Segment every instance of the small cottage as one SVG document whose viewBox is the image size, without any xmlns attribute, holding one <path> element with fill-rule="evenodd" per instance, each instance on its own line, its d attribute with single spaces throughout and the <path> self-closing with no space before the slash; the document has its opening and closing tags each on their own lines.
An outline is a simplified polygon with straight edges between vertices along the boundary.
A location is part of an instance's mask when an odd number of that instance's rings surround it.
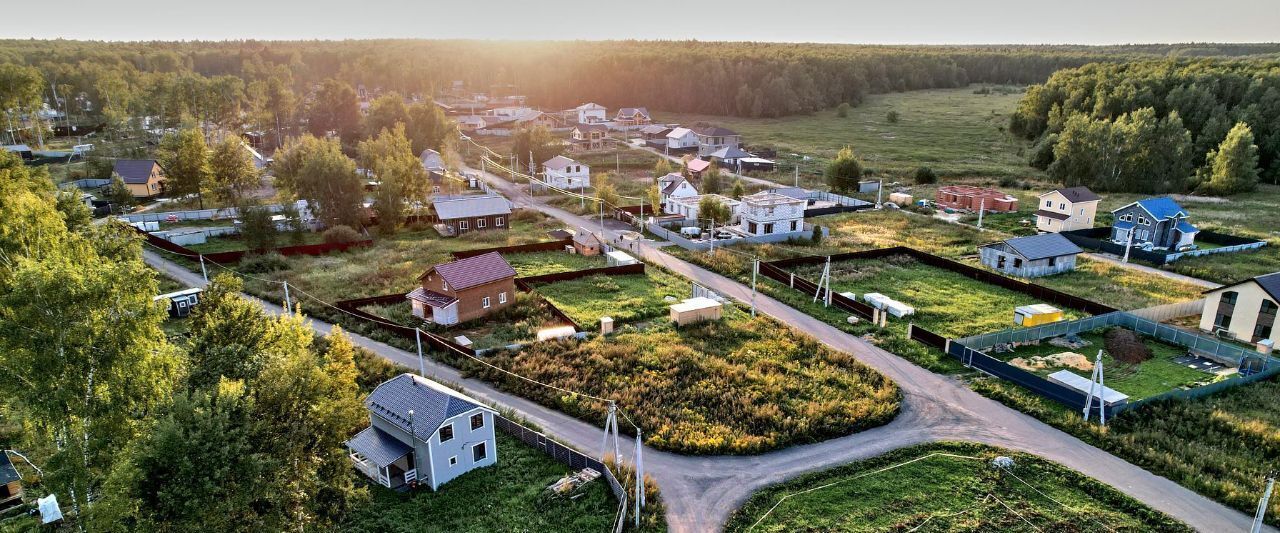
<svg viewBox="0 0 1280 533">
<path fill-rule="evenodd" d="M 119 159 L 114 162 L 113 175 L 120 177 L 132 195 L 136 198 L 151 198 L 162 194 L 165 189 L 164 185 L 166 180 L 164 173 L 156 161 L 151 159 Z"/>
<path fill-rule="evenodd" d="M 376 483 L 390 489 L 413 488 L 423 485 L 437 491 L 444 484 L 472 470 L 497 464 L 495 425 L 496 411 L 476 400 L 446 386 L 416 375 L 404 373 L 377 386 L 364 402 L 369 414 L 370 425 L 345 443 L 354 466 Z"/>
<path fill-rule="evenodd" d="M 1082 250 L 1076 245 L 1058 233 L 1049 233 L 1032 236 L 1014 238 L 1008 240 L 980 246 L 981 261 L 985 266 L 1000 272 L 1021 277 L 1039 277 L 1074 270 L 1076 257 Z"/>
<path fill-rule="evenodd" d="M 685 162 L 685 165 L 689 172 L 694 177 L 701 178 L 704 171 L 711 167 L 711 161 L 695 158 Z"/>
<path fill-rule="evenodd" d="M 658 178 L 658 184 L 660 195 L 660 201 L 664 206 L 672 199 L 691 197 L 698 195 L 697 189 L 686 179 L 680 173 L 671 173 Z"/>
<path fill-rule="evenodd" d="M 481 318 L 508 306 L 514 302 L 516 272 L 497 251 L 436 265 L 419 277 L 420 286 L 406 295 L 412 306 L 412 314 L 429 322 L 448 326 Z"/>
<path fill-rule="evenodd" d="M 443 174 L 445 171 L 445 164 L 441 155 L 437 150 L 427 149 L 421 153 L 420 158 L 422 164 L 425 170 L 429 172 Z"/>
<path fill-rule="evenodd" d="M 568 190 L 576 190 L 591 186 L 590 175 L 590 167 L 573 159 L 563 156 L 556 156 L 543 163 L 543 180 L 550 186 Z"/>
<path fill-rule="evenodd" d="M 1199 325 L 1200 329 L 1213 333 L 1224 332 L 1241 341 L 1256 343 L 1267 341 L 1268 351 L 1280 342 L 1280 328 L 1276 327 L 1277 316 L 1280 312 L 1280 271 L 1206 291 L 1206 300 Z"/>
<path fill-rule="evenodd" d="M 619 109 L 614 119 L 614 123 L 620 126 L 638 126 L 649 125 L 652 121 L 651 116 L 645 107 L 625 107 Z"/>
<path fill-rule="evenodd" d="M 705 198 L 710 198 L 727 207 L 731 214 L 729 223 L 737 223 L 741 201 L 716 194 L 705 194 L 685 197 L 672 197 L 664 205 L 664 211 L 669 214 L 675 214 L 683 216 L 687 221 L 697 223 L 709 223 L 709 221 L 700 220 L 700 203 Z"/>
<path fill-rule="evenodd" d="M 508 228 L 507 222 L 512 211 L 510 202 L 506 198 L 499 195 L 440 196 L 433 198 L 430 211 L 437 221 L 435 228 L 442 236 L 451 237 L 472 231 L 493 230 L 504 230 Z"/>
<path fill-rule="evenodd" d="M 1097 208 L 1101 198 L 1085 186 L 1057 189 L 1038 196 L 1039 206 L 1035 213 L 1037 230 L 1044 232 L 1058 232 L 1092 228 Z"/>
<path fill-rule="evenodd" d="M 616 148 L 618 142 L 609 136 L 609 128 L 603 124 L 596 123 L 592 124 L 578 124 L 572 130 L 570 135 L 569 146 L 572 151 L 579 152 L 585 152 L 607 150 Z"/>
<path fill-rule="evenodd" d="M 588 102 L 573 109 L 577 116 L 577 122 L 583 124 L 598 123 L 607 122 L 607 108 L 598 104 Z"/>
<path fill-rule="evenodd" d="M 1188 221 L 1189 214 L 1170 197 L 1158 197 L 1140 200 L 1124 206 L 1113 211 L 1114 219 L 1111 236 L 1113 242 L 1120 244 L 1131 244 L 1138 247 L 1166 250 L 1183 250 L 1193 247 L 1195 235 L 1200 231 Z"/>
<path fill-rule="evenodd" d="M 708 156 L 726 148 L 732 148 L 737 149 L 740 145 L 741 138 L 739 134 L 729 129 L 704 123 L 699 123 L 690 128 L 696 137 L 699 156 Z"/>
<path fill-rule="evenodd" d="M 601 254 L 601 242 L 595 234 L 584 228 L 579 227 L 573 237 L 573 246 L 576 253 L 586 256 L 594 256 Z"/>
<path fill-rule="evenodd" d="M 667 144 L 667 149 L 674 152 L 679 151 L 686 151 L 698 149 L 699 144 L 698 137 L 690 128 L 676 127 L 666 134 Z"/>
<path fill-rule="evenodd" d="M 153 297 L 153 301 L 163 301 L 167 303 L 168 307 L 168 313 L 171 318 L 179 318 L 188 316 L 194 308 L 199 302 L 203 289 L 199 288 L 190 288 L 184 290 L 163 294 Z"/>
</svg>

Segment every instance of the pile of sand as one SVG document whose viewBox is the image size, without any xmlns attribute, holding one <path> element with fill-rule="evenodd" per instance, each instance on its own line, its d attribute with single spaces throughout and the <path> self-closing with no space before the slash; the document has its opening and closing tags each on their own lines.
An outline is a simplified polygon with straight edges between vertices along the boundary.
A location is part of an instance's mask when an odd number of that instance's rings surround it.
<svg viewBox="0 0 1280 533">
<path fill-rule="evenodd" d="M 1093 371 L 1093 363 L 1084 355 L 1073 352 L 1062 352 L 1056 354 L 1026 358 L 1021 357 L 1010 360 L 1009 364 L 1025 370 L 1032 371 L 1050 368 L 1061 368 L 1065 367 L 1083 371 Z"/>
</svg>

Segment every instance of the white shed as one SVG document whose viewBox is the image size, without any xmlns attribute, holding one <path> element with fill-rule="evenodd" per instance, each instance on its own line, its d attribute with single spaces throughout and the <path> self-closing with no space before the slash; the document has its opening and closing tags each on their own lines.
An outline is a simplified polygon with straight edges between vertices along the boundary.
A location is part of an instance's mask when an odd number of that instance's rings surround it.
<svg viewBox="0 0 1280 533">
<path fill-rule="evenodd" d="M 631 265 L 639 263 L 637 259 L 622 251 L 616 250 L 607 253 L 606 256 L 608 266 L 622 266 Z"/>
</svg>

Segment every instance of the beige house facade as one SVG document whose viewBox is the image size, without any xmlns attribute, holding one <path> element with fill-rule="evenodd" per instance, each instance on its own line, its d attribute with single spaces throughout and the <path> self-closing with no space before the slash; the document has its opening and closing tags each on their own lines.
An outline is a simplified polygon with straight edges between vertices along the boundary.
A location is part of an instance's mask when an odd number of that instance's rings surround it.
<svg viewBox="0 0 1280 533">
<path fill-rule="evenodd" d="M 1277 320 L 1280 298 L 1280 272 L 1249 279 L 1233 285 L 1224 286 L 1206 292 L 1206 301 L 1199 325 L 1200 329 L 1213 333 L 1224 331 L 1240 341 L 1254 343 L 1270 339 L 1272 346 L 1280 340 L 1280 328 Z"/>
<path fill-rule="evenodd" d="M 1065 231 L 1092 228 L 1096 217 L 1096 209 L 1102 198 L 1085 187 L 1073 187 L 1050 191 L 1039 196 L 1039 202 L 1036 213 L 1036 226 L 1038 231 L 1055 233 Z"/>
</svg>

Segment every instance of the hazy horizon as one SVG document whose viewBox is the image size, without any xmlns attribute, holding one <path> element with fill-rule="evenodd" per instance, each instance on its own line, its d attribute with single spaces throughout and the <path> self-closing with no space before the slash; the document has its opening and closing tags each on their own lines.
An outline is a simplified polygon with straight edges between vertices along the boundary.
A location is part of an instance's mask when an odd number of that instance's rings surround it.
<svg viewBox="0 0 1280 533">
<path fill-rule="evenodd" d="M 909 45 L 1104 45 L 1210 43 L 1272 43 L 1280 41 L 1280 11 L 1271 0 L 1221 0 L 1210 7 L 1193 0 L 1170 0 L 1156 4 L 1121 0 L 1077 0 L 1066 10 L 1054 5 L 998 0 L 949 1 L 943 0 L 905 0 L 893 3 L 848 2 L 830 6 L 811 0 L 780 3 L 761 0 L 713 1 L 690 6 L 675 2 L 590 4 L 568 0 L 533 2 L 486 0 L 467 3 L 414 2 L 409 0 L 371 0 L 357 4 L 327 0 L 313 2 L 228 0 L 194 13 L 157 0 L 120 0 L 112 2 L 70 2 L 69 15 L 34 16 L 25 23 L 0 26 L 0 38 L 118 41 L 180 41 L 402 39 L 559 40 L 679 40 Z"/>
</svg>

